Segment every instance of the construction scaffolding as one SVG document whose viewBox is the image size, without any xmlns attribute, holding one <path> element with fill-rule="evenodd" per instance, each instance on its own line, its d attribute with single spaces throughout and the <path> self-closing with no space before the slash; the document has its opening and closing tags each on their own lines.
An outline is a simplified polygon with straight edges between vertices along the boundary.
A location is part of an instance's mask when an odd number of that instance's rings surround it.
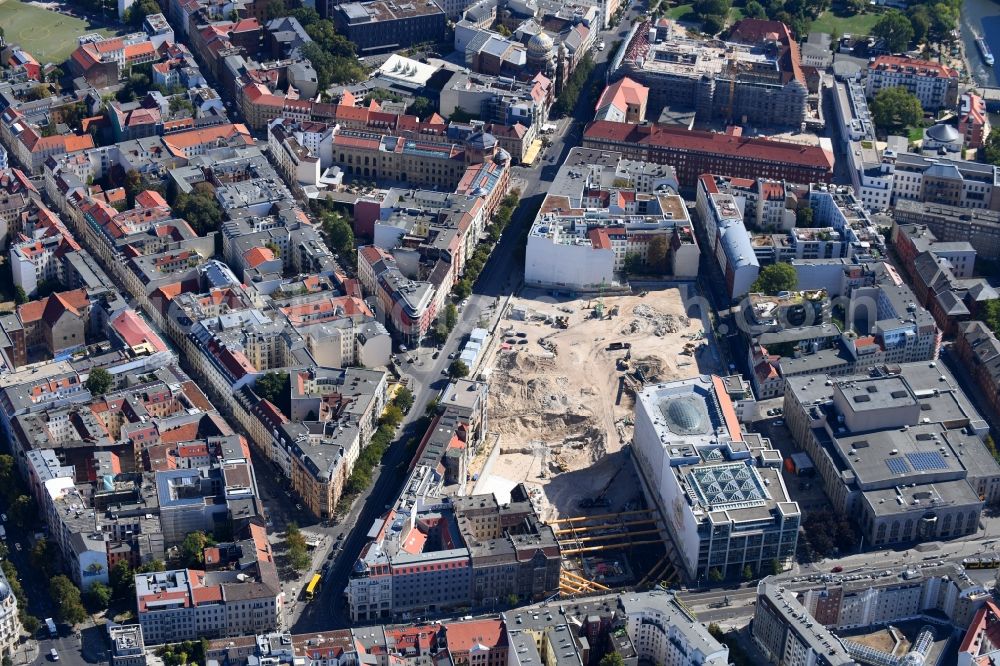
<svg viewBox="0 0 1000 666">
<path fill-rule="evenodd" d="M 630 550 L 636 546 L 664 544 L 658 526 L 659 518 L 656 510 L 643 509 L 629 511 L 558 519 L 549 522 L 564 556 L 576 556 L 603 551 Z M 677 579 L 679 573 L 670 558 L 669 551 L 654 566 L 642 580 L 640 585 L 660 583 L 667 584 Z M 569 580 L 566 586 L 566 593 L 582 594 L 586 592 L 579 581 Z"/>
<path fill-rule="evenodd" d="M 570 571 L 564 569 L 560 573 L 560 590 L 564 595 L 573 596 L 611 591 L 610 588 L 594 581 L 590 581 Z"/>
</svg>

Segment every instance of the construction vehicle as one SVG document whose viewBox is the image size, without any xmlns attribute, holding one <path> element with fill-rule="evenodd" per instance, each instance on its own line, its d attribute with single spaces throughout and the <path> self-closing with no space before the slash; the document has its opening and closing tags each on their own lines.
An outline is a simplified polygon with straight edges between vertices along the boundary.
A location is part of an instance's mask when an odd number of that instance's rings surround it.
<svg viewBox="0 0 1000 666">
<path fill-rule="evenodd" d="M 561 329 L 568 329 L 568 317 L 564 316 L 556 316 L 554 322 L 555 320 L 555 327 Z"/>
<path fill-rule="evenodd" d="M 629 368 L 629 361 L 627 357 L 623 357 L 617 360 L 616 367 L 618 371 L 627 372 Z"/>
<path fill-rule="evenodd" d="M 606 348 L 606 351 L 612 351 L 624 349 L 631 349 L 631 343 L 618 341 L 610 343 Z"/>
</svg>

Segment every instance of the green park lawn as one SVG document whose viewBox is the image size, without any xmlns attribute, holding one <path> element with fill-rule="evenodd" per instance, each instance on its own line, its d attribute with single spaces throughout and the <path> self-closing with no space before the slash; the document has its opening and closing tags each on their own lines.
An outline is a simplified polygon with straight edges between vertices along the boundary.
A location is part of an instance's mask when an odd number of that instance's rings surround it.
<svg viewBox="0 0 1000 666">
<path fill-rule="evenodd" d="M 0 0 L 0 25 L 4 30 L 5 38 L 8 43 L 16 43 L 29 52 L 42 64 L 49 63 L 60 64 L 68 58 L 77 45 L 77 38 L 82 35 L 96 32 L 106 35 L 114 35 L 113 31 L 90 25 L 86 20 L 71 17 L 21 2 L 20 0 Z"/>
<path fill-rule="evenodd" d="M 666 11 L 665 16 L 670 19 L 677 20 L 683 20 L 694 21 L 695 17 L 693 9 L 693 4 L 689 3 L 675 6 Z"/>
<path fill-rule="evenodd" d="M 880 17 L 880 13 L 872 12 L 848 16 L 840 16 L 829 10 L 819 16 L 810 26 L 810 32 L 819 32 L 832 33 L 837 32 L 841 35 L 868 35 Z"/>
</svg>

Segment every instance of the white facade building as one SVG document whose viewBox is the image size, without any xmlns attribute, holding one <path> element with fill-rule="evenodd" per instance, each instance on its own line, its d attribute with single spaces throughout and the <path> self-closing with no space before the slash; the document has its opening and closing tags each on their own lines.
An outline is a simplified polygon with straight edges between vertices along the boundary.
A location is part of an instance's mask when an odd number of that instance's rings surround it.
<svg viewBox="0 0 1000 666">
<path fill-rule="evenodd" d="M 671 594 L 657 590 L 642 594 L 633 595 L 623 594 L 620 598 L 619 604 L 627 617 L 626 629 L 640 661 L 665 666 L 728 666 L 728 648 L 713 637 L 702 623 L 698 622 Z"/>
</svg>

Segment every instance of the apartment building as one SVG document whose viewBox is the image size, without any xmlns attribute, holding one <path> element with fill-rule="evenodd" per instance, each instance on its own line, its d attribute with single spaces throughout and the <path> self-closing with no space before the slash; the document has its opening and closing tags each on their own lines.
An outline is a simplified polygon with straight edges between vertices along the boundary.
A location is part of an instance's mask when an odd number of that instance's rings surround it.
<svg viewBox="0 0 1000 666">
<path fill-rule="evenodd" d="M 956 242 L 968 242 L 979 256 L 989 259 L 1000 258 L 1000 212 L 992 210 L 972 209 L 929 202 L 899 200 L 894 209 L 894 221 L 900 225 L 919 225 L 927 228 L 939 242 L 947 243 Z"/>
<path fill-rule="evenodd" d="M 370 55 L 405 48 L 418 43 L 441 41 L 445 35 L 446 13 L 434 2 L 399 4 L 386 0 L 370 0 L 363 2 L 348 2 L 336 6 L 332 17 L 337 26 L 338 31 L 356 45 L 359 55 Z"/>
<path fill-rule="evenodd" d="M 957 71 L 935 62 L 901 56 L 881 55 L 871 61 L 868 66 L 866 85 L 867 97 L 874 97 L 880 90 L 897 87 L 903 87 L 916 96 L 925 110 L 934 111 L 946 108 L 952 108 L 958 103 L 958 87 L 959 75 Z"/>
<path fill-rule="evenodd" d="M 607 86 L 599 99 L 596 106 L 595 120 L 605 120 L 614 122 L 639 123 L 645 121 L 649 94 L 649 88 L 627 77 L 623 78 Z"/>
<path fill-rule="evenodd" d="M 1000 179 L 996 166 L 958 159 L 905 153 L 893 155 L 887 150 L 882 156 L 885 176 L 890 178 L 892 186 L 892 206 L 904 200 L 941 204 L 969 209 L 1000 210 Z"/>
<path fill-rule="evenodd" d="M 246 405 L 267 446 L 260 447 L 271 462 L 283 471 L 302 504 L 321 519 L 330 519 L 334 516 L 346 482 L 361 452 L 369 443 L 388 400 L 386 373 L 380 370 L 311 368 L 290 370 L 290 413 L 286 415 L 274 405 L 244 389 L 238 399 Z"/>
<path fill-rule="evenodd" d="M 808 92 L 797 41 L 784 23 L 744 18 L 732 27 L 727 41 L 689 37 L 687 32 L 667 18 L 637 25 L 630 34 L 620 56 L 613 63 L 616 77 L 625 76 L 649 88 L 650 120 L 657 120 L 663 110 L 693 110 L 701 121 L 717 119 L 769 126 L 800 126 L 806 121 Z"/>
<path fill-rule="evenodd" d="M 549 663 L 559 666 L 583 666 L 601 655 L 617 654 L 627 666 L 635 666 L 640 660 L 663 664 L 685 663 L 695 666 L 724 666 L 728 661 L 728 648 L 716 640 L 671 593 L 655 590 L 564 600 L 556 606 L 546 603 L 524 606 L 508 612 L 475 619 L 445 619 L 440 622 L 366 626 L 307 634 L 271 633 L 207 641 L 206 658 L 233 666 L 249 666 L 262 660 L 287 665 L 303 660 L 335 666 L 384 660 L 409 664 L 435 662 L 472 663 L 487 666 Z"/>
<path fill-rule="evenodd" d="M 692 130 L 661 124 L 635 124 L 595 121 L 586 127 L 583 138 L 583 147 L 600 150 L 620 152 L 626 159 L 670 165 L 675 169 L 681 188 L 696 189 L 698 179 L 703 173 L 751 179 L 760 177 L 797 183 L 831 182 L 833 158 L 831 153 L 819 146 L 807 146 L 767 139 L 743 137 L 732 133 L 716 133 L 699 130 Z"/>
<path fill-rule="evenodd" d="M 1000 361 L 1000 343 L 990 329 L 982 321 L 969 321 L 959 324 L 954 349 L 967 368 L 976 385 L 980 390 L 981 397 L 995 413 L 1000 413 Z"/>
<path fill-rule="evenodd" d="M 9 106 L 0 115 L 0 138 L 10 151 L 11 155 L 19 166 L 32 175 L 40 175 L 48 158 L 85 151 L 96 147 L 91 135 L 59 134 L 43 136 L 41 128 L 32 122 L 14 106 Z"/>
<path fill-rule="evenodd" d="M 728 663 L 728 650 L 710 635 L 684 605 L 671 594 L 658 590 L 644 594 L 622 595 L 618 605 L 626 617 L 626 630 L 638 658 L 657 664 L 673 664 L 684 663 L 693 666 L 723 666 Z"/>
<path fill-rule="evenodd" d="M 20 623 L 17 602 L 6 576 L 0 571 L 0 652 L 4 657 L 13 658 L 14 651 L 19 643 L 22 628 Z"/>
<path fill-rule="evenodd" d="M 789 377 L 822 375 L 841 376 L 862 372 L 870 367 L 886 364 L 934 360 L 938 358 L 943 333 L 935 321 L 934 314 L 923 307 L 915 294 L 889 265 L 877 262 L 862 264 L 847 260 L 793 260 L 792 264 L 799 278 L 799 286 L 811 291 L 822 290 L 835 299 L 848 317 L 842 329 L 828 321 L 757 334 L 750 331 L 748 357 L 755 390 L 759 398 L 772 398 L 784 394 Z"/>
<path fill-rule="evenodd" d="M 850 638 L 837 636 L 840 632 L 875 626 L 915 624 L 908 653 L 902 658 L 915 662 L 927 659 L 942 632 L 954 628 L 968 637 L 982 630 L 983 620 L 991 611 L 990 595 L 981 584 L 971 578 L 959 564 L 949 563 L 914 563 L 865 572 L 861 579 L 845 574 L 832 576 L 822 582 L 810 580 L 797 581 L 785 576 L 771 577 L 759 583 L 752 633 L 753 640 L 769 662 L 804 666 L 808 664 L 844 665 L 892 660 L 894 656 L 879 648 L 868 646 Z M 973 642 L 967 638 L 961 643 L 967 652 Z"/>
<path fill-rule="evenodd" d="M 671 274 L 679 278 L 692 278 L 697 274 L 698 248 L 686 207 L 676 191 L 677 183 L 671 169 L 623 159 L 621 153 L 575 148 L 569 155 L 549 189 L 528 236 L 525 275 L 527 283 L 557 287 L 588 288 L 615 283 L 626 270 L 629 262 L 634 261 L 654 272 Z M 653 267 L 651 248 L 658 243 L 662 252 L 662 265 Z"/>
<path fill-rule="evenodd" d="M 261 633 L 282 629 L 284 622 L 284 594 L 280 587 L 274 558 L 263 527 L 251 525 L 243 538 L 230 544 L 220 544 L 212 548 L 213 554 L 206 559 L 207 570 L 184 569 L 142 574 L 135 576 L 137 616 L 145 641 L 152 644 Z M 221 558 L 218 564 L 207 565 L 217 551 Z"/>
<path fill-rule="evenodd" d="M 975 149 L 982 148 L 990 132 L 991 127 L 984 100 L 981 96 L 971 92 L 962 94 L 959 100 L 959 108 L 958 131 L 963 138 L 965 147 Z"/>
<path fill-rule="evenodd" d="M 731 299 L 737 299 L 749 292 L 760 271 L 760 264 L 749 234 L 744 223 L 737 200 L 730 194 L 720 191 L 716 183 L 717 177 L 704 174 L 698 181 L 696 207 L 710 245 L 706 250 L 707 255 L 718 263 L 726 282 L 726 290 Z"/>
<path fill-rule="evenodd" d="M 893 223 L 893 243 L 914 286 L 914 293 L 921 304 L 931 312 L 939 328 L 948 335 L 954 335 L 960 322 L 971 319 L 989 301 L 1000 297 L 986 278 L 973 278 L 976 256 L 976 251 L 969 242 L 940 242 L 928 228 L 920 225 Z"/>
<path fill-rule="evenodd" d="M 26 295 L 32 296 L 36 294 L 40 283 L 45 282 L 52 284 L 67 284 L 71 282 L 70 277 L 69 255 L 81 249 L 74 237 L 58 217 L 43 205 L 39 204 L 34 210 L 27 211 L 18 221 L 18 239 L 10 244 L 9 259 L 14 284 L 23 289 Z"/>
<path fill-rule="evenodd" d="M 551 529 L 538 521 L 523 485 L 512 490 L 510 502 L 500 505 L 492 495 L 460 496 L 457 488 L 467 480 L 467 465 L 480 449 L 486 430 L 486 384 L 461 379 L 448 386 L 440 408 L 419 446 L 402 494 L 389 511 L 373 524 L 370 540 L 363 548 L 345 592 L 353 621 L 417 615 L 469 605 L 494 603 L 513 594 L 521 598 L 542 599 L 557 589 L 561 559 L 559 546 Z"/>
</svg>

